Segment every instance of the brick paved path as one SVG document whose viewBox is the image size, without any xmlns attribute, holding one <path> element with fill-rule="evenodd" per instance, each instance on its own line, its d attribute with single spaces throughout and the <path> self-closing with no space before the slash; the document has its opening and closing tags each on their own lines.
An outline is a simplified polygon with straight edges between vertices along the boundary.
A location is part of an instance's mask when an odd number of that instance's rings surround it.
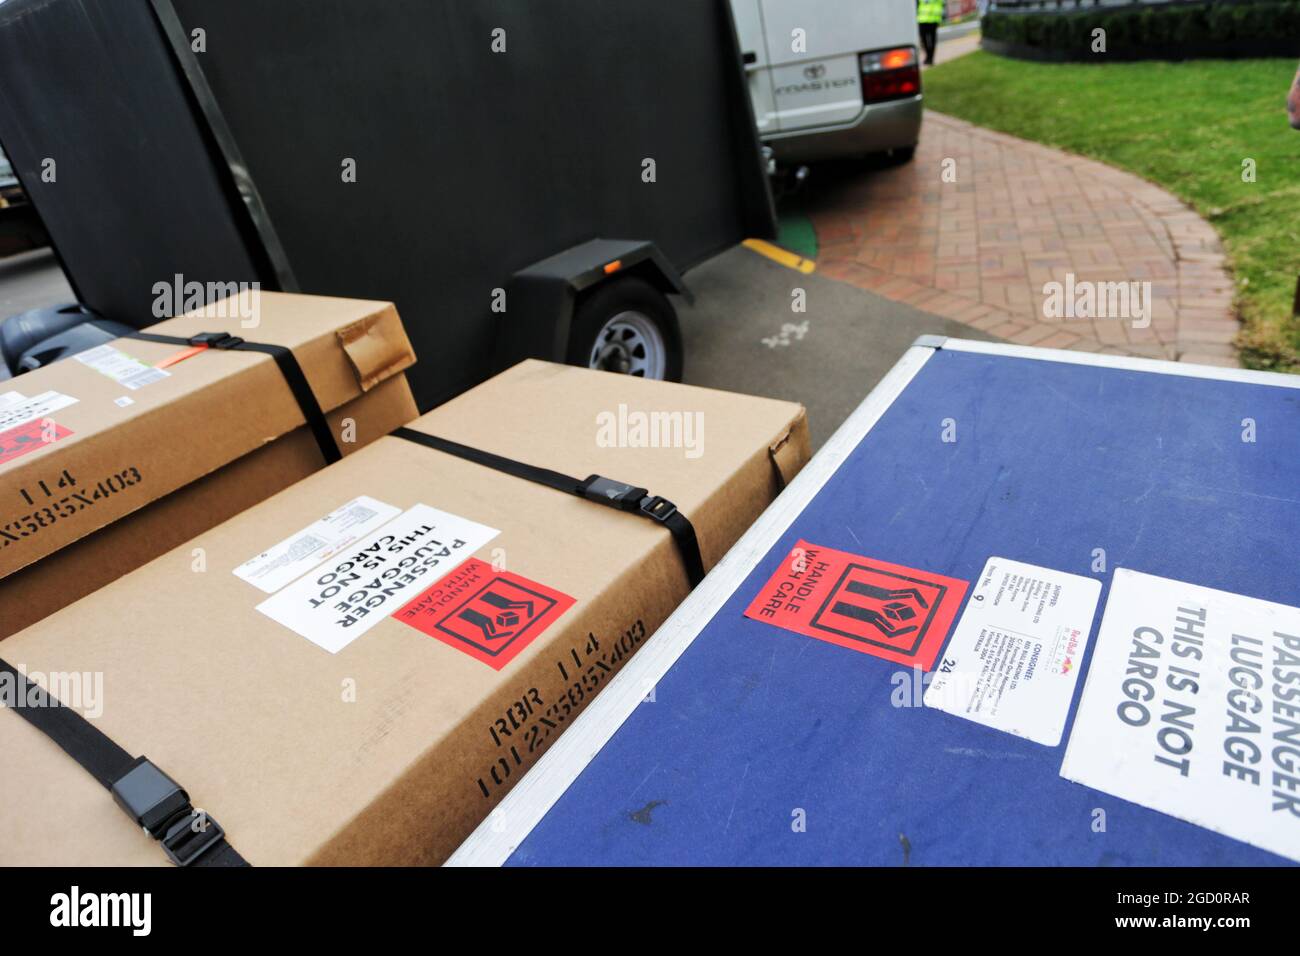
<svg viewBox="0 0 1300 956">
<path fill-rule="evenodd" d="M 1021 344 L 1136 355 L 1220 365 L 1238 365 L 1232 341 L 1239 328 L 1232 310 L 1233 285 L 1214 229 L 1178 199 L 1146 181 L 1103 164 L 927 111 L 917 155 L 911 163 L 888 169 L 868 169 L 814 202 L 810 214 L 819 239 L 818 272 Z M 1139 329 L 1131 318 L 1048 318 L 1044 312 L 1044 284 L 1065 281 L 1068 272 L 1079 282 L 1150 282 L 1150 326 Z M 942 182 L 941 173 L 945 158 L 955 160 L 956 182 Z"/>
</svg>

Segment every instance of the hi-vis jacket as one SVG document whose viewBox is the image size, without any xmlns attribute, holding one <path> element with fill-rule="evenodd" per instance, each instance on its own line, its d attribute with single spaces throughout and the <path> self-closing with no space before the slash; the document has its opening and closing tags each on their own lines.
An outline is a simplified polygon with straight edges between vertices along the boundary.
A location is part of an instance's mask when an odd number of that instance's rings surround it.
<svg viewBox="0 0 1300 956">
<path fill-rule="evenodd" d="M 943 18 L 945 5 L 944 0 L 918 0 L 917 11 L 917 19 L 919 23 L 940 23 Z"/>
</svg>

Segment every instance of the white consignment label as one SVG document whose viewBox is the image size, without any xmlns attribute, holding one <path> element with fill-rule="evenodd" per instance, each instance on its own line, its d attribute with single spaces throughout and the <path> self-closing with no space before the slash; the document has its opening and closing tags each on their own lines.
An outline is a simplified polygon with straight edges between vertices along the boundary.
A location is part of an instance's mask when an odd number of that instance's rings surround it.
<svg viewBox="0 0 1300 956">
<path fill-rule="evenodd" d="M 28 399 L 18 392 L 8 392 L 0 397 L 0 431 L 4 431 L 48 415 L 63 408 L 77 403 L 78 399 L 53 391 L 47 391 Z"/>
<path fill-rule="evenodd" d="M 128 388 L 134 390 L 164 379 L 170 376 L 169 372 L 149 365 L 107 344 L 74 355 L 77 360 L 98 372 L 114 380 Z"/>
<path fill-rule="evenodd" d="M 1055 746 L 1060 743 L 1102 586 L 1093 579 L 993 556 L 987 562 L 924 697 L 925 705 L 1044 745 Z"/>
<path fill-rule="evenodd" d="M 1123 569 L 1116 569 L 1079 711 L 1074 723 L 1061 772 L 1065 778 L 1300 861 L 1300 609 Z"/>
<path fill-rule="evenodd" d="M 233 569 L 235 575 L 270 595 L 346 548 L 400 513 L 401 509 L 364 495 L 356 498 L 294 535 L 278 543 L 256 557 Z"/>
<path fill-rule="evenodd" d="M 419 503 L 258 605 L 258 610 L 330 652 L 338 652 L 420 593 L 420 591 L 457 567 L 498 534 L 498 530 Z"/>
</svg>

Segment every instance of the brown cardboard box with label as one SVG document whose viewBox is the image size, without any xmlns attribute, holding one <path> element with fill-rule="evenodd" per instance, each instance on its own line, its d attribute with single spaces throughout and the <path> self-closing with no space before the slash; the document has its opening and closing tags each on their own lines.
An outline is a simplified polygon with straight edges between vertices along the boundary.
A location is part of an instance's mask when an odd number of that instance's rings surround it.
<svg viewBox="0 0 1300 956">
<path fill-rule="evenodd" d="M 0 656 L 55 691 L 130 754 L 147 757 L 188 791 L 191 801 L 223 826 L 230 844 L 253 865 L 441 863 L 689 592 L 686 565 L 673 538 L 661 524 L 394 436 L 383 438 L 4 642 Z M 694 525 L 705 567 L 714 565 L 810 457 L 806 418 L 795 404 L 530 361 L 515 367 L 413 422 L 409 428 L 583 480 L 592 473 L 636 485 L 672 501 Z M 0 864 L 154 864 L 164 861 L 160 846 L 136 827 L 92 776 L 17 713 L 0 711 Z M 200 547 L 206 570 L 193 571 L 191 552 Z"/>
<path fill-rule="evenodd" d="M 259 352 L 203 349 L 125 338 L 0 384 L 0 639 L 12 634 L 321 468 L 325 459 L 275 358 Z M 147 332 L 187 339 L 203 332 L 228 332 L 252 342 L 285 346 L 292 351 L 326 419 L 340 453 L 349 454 L 418 415 L 403 373 L 415 357 L 395 308 L 390 303 L 250 291 L 152 326 Z"/>
</svg>

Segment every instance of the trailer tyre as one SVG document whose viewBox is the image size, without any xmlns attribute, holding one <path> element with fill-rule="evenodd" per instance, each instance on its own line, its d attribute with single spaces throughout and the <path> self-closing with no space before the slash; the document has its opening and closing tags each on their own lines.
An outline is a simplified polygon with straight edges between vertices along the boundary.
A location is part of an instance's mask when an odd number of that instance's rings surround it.
<svg viewBox="0 0 1300 956">
<path fill-rule="evenodd" d="M 580 301 L 573 319 L 568 359 L 571 364 L 647 378 L 681 381 L 683 367 L 683 350 L 680 329 L 675 309 L 665 295 L 643 278 L 628 276 L 600 286 Z"/>
</svg>

